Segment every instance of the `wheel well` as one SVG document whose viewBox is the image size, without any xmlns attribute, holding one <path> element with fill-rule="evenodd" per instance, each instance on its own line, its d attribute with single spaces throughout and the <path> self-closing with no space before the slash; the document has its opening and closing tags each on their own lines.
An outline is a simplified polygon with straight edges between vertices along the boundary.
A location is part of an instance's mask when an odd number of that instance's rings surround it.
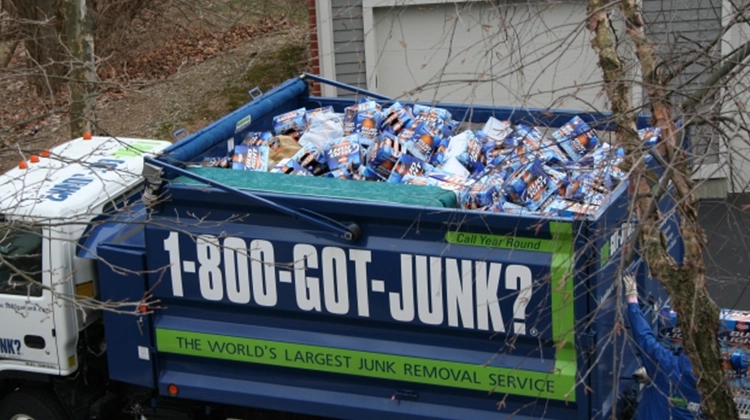
<svg viewBox="0 0 750 420">
<path fill-rule="evenodd" d="M 9 393 L 19 388 L 25 387 L 44 388 L 52 390 L 52 379 L 49 375 L 19 371 L 6 371 L 0 371 L 0 397 L 4 396 Z"/>
<path fill-rule="evenodd" d="M 58 397 L 50 390 L 37 387 L 24 387 L 10 393 L 5 396 L 0 401 L 0 414 L 3 418 L 14 417 L 22 413 L 38 419 L 71 420 L 70 413 L 65 408 Z"/>
</svg>

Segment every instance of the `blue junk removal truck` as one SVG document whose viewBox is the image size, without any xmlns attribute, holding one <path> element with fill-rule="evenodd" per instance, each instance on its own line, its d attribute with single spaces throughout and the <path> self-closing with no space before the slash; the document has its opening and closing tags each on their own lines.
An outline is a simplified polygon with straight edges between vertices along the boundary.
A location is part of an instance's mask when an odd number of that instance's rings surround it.
<svg viewBox="0 0 750 420">
<path fill-rule="evenodd" d="M 352 99 L 309 96 L 309 74 L 282 84 L 208 126 L 145 158 L 143 204 L 94 219 L 78 242 L 75 258 L 95 262 L 98 298 L 111 302 L 152 300 L 140 316 L 106 311 L 92 327 L 102 328 L 107 351 L 85 350 L 106 356 L 106 365 L 96 370 L 107 376 L 107 394 L 88 405 L 88 412 L 74 405 L 61 377 L 52 382 L 68 409 L 80 418 L 109 418 L 106 409 L 125 405 L 145 418 L 197 418 L 204 415 L 242 413 L 245 406 L 348 419 L 602 419 L 611 417 L 638 362 L 626 332 L 613 334 L 615 322 L 623 313 L 616 278 L 621 248 L 632 234 L 626 181 L 619 185 L 608 202 L 593 218 L 549 217 L 470 211 L 455 207 L 455 194 L 441 188 L 230 170 L 192 165 L 207 157 L 223 157 L 250 131 L 271 130 L 272 117 L 301 108 L 313 109 L 330 105 L 339 113 L 356 102 Z M 578 114 L 595 129 L 606 130 L 603 114 L 441 104 L 457 121 L 483 123 L 490 117 L 557 128 Z M 639 284 L 661 299 L 642 265 L 636 264 Z M 365 91 L 365 95 L 387 105 L 390 100 Z M 677 228 L 674 219 L 664 225 L 667 230 Z M 676 256 L 682 252 L 678 242 L 672 249 Z M 84 371 L 83 356 L 77 369 Z"/>
</svg>

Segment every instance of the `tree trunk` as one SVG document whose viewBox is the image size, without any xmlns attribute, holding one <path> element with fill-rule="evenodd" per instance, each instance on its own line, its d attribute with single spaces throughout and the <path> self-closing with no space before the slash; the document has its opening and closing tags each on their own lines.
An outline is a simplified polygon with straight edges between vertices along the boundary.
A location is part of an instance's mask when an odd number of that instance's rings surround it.
<svg viewBox="0 0 750 420">
<path fill-rule="evenodd" d="M 6 0 L 0 0 L 0 68 L 5 68 L 8 66 L 17 47 L 20 42 L 13 35 L 15 26 L 12 20 L 12 17 L 14 10 L 10 10 L 10 3 Z"/>
<path fill-rule="evenodd" d="M 644 249 L 650 270 L 659 280 L 672 299 L 673 306 L 678 315 L 678 323 L 683 332 L 683 344 L 697 379 L 697 387 L 702 396 L 702 409 L 707 418 L 726 419 L 738 419 L 739 415 L 720 363 L 721 357 L 718 335 L 720 310 L 709 295 L 704 275 L 706 271 L 704 256 L 706 239 L 697 217 L 697 200 L 686 153 L 682 143 L 683 134 L 678 132 L 674 122 L 671 105 L 666 94 L 667 90 L 656 69 L 653 54 L 654 48 L 644 33 L 642 16 L 635 0 L 625 0 L 619 3 L 620 10 L 625 17 L 630 38 L 634 41 L 649 99 L 651 103 L 657 126 L 661 128 L 664 141 L 665 158 L 674 168 L 669 173 L 676 194 L 677 208 L 680 219 L 680 230 L 685 252 L 681 267 L 669 256 L 664 241 L 654 241 L 662 236 L 658 225 L 650 224 L 648 246 Z"/>
<path fill-rule="evenodd" d="M 719 309 L 709 296 L 704 277 L 705 267 L 703 256 L 706 241 L 705 236 L 697 220 L 697 201 L 693 193 L 693 184 L 687 162 L 687 156 L 681 142 L 677 141 L 679 133 L 673 121 L 672 109 L 663 83 L 658 75 L 653 54 L 654 48 L 643 31 L 643 21 L 635 0 L 623 0 L 617 4 L 625 18 L 630 39 L 634 42 L 655 124 L 662 129 L 662 148 L 658 151 L 666 165 L 664 176 L 673 184 L 680 221 L 680 232 L 686 252 L 681 266 L 667 252 L 667 243 L 660 229 L 661 218 L 654 202 L 662 194 L 651 191 L 656 182 L 655 175 L 647 170 L 642 156 L 640 140 L 635 129 L 635 116 L 629 100 L 630 89 L 627 83 L 625 70 L 617 54 L 608 15 L 613 9 L 601 0 L 589 0 L 589 28 L 595 35 L 592 45 L 599 55 L 599 63 L 604 75 L 605 87 L 616 123 L 617 139 L 626 150 L 625 169 L 630 171 L 631 188 L 634 193 L 634 208 L 639 219 L 641 252 L 653 276 L 657 278 L 670 296 L 678 316 L 678 324 L 683 332 L 683 345 L 692 365 L 702 399 L 702 410 L 708 419 L 738 419 L 738 413 L 720 364 L 721 353 L 718 341 Z"/>
<path fill-rule="evenodd" d="M 28 55 L 28 67 L 30 71 L 29 81 L 39 95 L 45 92 L 53 93 L 62 86 L 64 82 L 63 77 L 67 70 L 65 63 L 66 55 L 59 35 L 62 24 L 62 16 L 59 0 L 10 0 L 9 3 L 16 12 L 24 45 Z"/>
<path fill-rule="evenodd" d="M 92 132 L 95 123 L 96 87 L 96 75 L 94 59 L 94 47 L 93 28 L 91 16 L 87 9 L 85 0 L 65 0 L 64 8 L 66 15 L 66 30 L 68 42 L 68 48 L 71 54 L 70 85 L 70 124 L 71 138 L 79 137 L 85 132 Z"/>
</svg>

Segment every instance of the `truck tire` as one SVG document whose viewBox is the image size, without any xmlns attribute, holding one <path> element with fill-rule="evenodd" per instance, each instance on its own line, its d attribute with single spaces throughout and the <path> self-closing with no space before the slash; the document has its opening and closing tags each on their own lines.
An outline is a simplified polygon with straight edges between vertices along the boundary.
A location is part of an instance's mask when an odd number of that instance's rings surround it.
<svg viewBox="0 0 750 420">
<path fill-rule="evenodd" d="M 12 392 L 0 401 L 0 420 L 69 420 L 68 416 L 61 404 L 53 394 L 42 390 L 28 389 Z"/>
</svg>

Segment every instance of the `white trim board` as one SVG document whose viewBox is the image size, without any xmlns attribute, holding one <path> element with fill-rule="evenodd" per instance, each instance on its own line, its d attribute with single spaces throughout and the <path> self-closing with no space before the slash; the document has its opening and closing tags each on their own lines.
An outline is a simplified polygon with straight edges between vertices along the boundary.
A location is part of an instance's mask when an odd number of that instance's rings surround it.
<svg viewBox="0 0 750 420">
<path fill-rule="evenodd" d="M 336 79 L 333 35 L 332 8 L 331 0 L 316 0 L 316 23 L 318 38 L 318 54 L 320 70 L 320 76 L 332 80 Z M 335 87 L 321 82 L 321 96 L 332 97 L 337 97 L 337 91 Z"/>
</svg>

